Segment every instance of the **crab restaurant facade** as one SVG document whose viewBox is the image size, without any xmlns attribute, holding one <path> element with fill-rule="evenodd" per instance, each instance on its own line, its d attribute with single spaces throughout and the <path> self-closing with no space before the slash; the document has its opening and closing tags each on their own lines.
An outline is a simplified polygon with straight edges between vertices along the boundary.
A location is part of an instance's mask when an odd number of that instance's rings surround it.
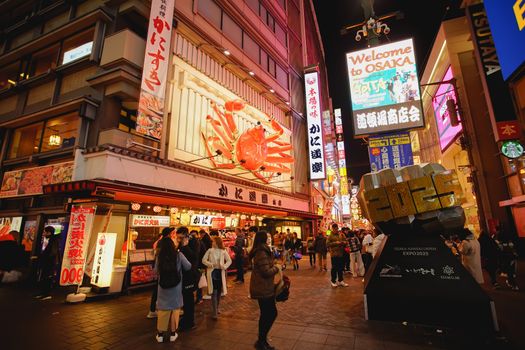
<svg viewBox="0 0 525 350">
<path fill-rule="evenodd" d="M 27 11 L 44 21 L 44 29 L 28 41 L 19 30 L 32 28 L 38 22 L 25 20 L 5 36 L 10 45 L 3 45 L 0 60 L 8 66 L 22 57 L 29 57 L 29 64 L 6 73 L 0 94 L 1 178 L 0 217 L 16 223 L 22 240 L 34 242 L 27 250 L 32 255 L 38 255 L 40 234 L 45 225 L 55 225 L 64 245 L 72 207 L 91 207 L 94 211 L 91 238 L 87 240 L 87 271 L 96 263 L 94 255 L 97 235 L 107 232 L 115 233 L 113 268 L 128 269 L 126 286 L 141 285 L 151 282 L 151 247 L 163 225 L 185 225 L 195 228 L 231 228 L 252 225 L 264 226 L 270 231 L 293 231 L 306 238 L 315 232 L 321 217 L 316 209 L 334 201 L 333 189 L 322 192 L 324 179 L 310 180 L 304 78 L 304 68 L 314 66 L 318 72 L 320 109 L 331 110 L 322 45 L 311 0 L 283 0 L 271 2 L 255 0 L 236 1 L 192 0 L 138 2 L 91 0 L 74 5 L 59 0 L 51 7 L 46 2 L 34 0 L 27 9 L 8 2 L 4 5 L 7 15 Z"/>
</svg>

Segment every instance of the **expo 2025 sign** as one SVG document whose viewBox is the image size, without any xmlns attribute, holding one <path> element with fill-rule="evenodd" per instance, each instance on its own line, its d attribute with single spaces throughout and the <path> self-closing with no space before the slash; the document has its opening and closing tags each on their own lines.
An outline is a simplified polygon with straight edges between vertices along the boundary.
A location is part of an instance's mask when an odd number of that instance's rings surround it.
<svg viewBox="0 0 525 350">
<path fill-rule="evenodd" d="M 362 136 L 373 134 L 396 131 L 424 126 L 423 112 L 412 38 L 354 52 L 347 53 L 347 60 L 352 106 L 352 112 L 355 136 Z"/>
</svg>

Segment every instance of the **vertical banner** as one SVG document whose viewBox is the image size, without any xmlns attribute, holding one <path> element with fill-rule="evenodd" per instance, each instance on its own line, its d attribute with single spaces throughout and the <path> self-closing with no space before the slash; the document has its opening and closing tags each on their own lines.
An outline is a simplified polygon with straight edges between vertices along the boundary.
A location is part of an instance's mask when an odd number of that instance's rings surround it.
<svg viewBox="0 0 525 350">
<path fill-rule="evenodd" d="M 342 120 L 341 113 L 341 109 L 334 109 L 335 123 L 335 131 L 337 143 L 337 150 L 338 166 L 340 178 L 340 190 L 342 205 L 342 215 L 351 215 L 350 206 L 350 202 L 349 187 L 347 175 L 346 161 L 346 157 L 344 145 L 344 138 Z"/>
<path fill-rule="evenodd" d="M 305 74 L 305 84 L 308 137 L 309 153 L 310 175 L 310 180 L 320 180 L 326 178 L 326 171 L 323 138 L 321 114 L 321 109 L 319 89 L 319 81 L 318 72 L 316 71 Z"/>
<path fill-rule="evenodd" d="M 115 233 L 98 233 L 91 280 L 92 284 L 102 288 L 110 286 L 113 267 L 113 261 L 115 250 L 117 234 Z"/>
<path fill-rule="evenodd" d="M 81 284 L 83 279 L 84 271 L 84 267 L 86 260 L 86 255 L 91 231 L 96 210 L 96 206 L 86 207 L 75 206 L 72 207 L 71 212 L 69 225 L 60 276 L 60 285 L 64 286 L 71 285 Z"/>
<path fill-rule="evenodd" d="M 147 39 L 143 72 L 136 127 L 136 131 L 141 134 L 155 138 L 160 139 L 162 135 L 164 112 L 164 104 L 167 76 L 169 65 L 171 37 L 174 8 L 174 0 L 152 0 Z"/>
</svg>

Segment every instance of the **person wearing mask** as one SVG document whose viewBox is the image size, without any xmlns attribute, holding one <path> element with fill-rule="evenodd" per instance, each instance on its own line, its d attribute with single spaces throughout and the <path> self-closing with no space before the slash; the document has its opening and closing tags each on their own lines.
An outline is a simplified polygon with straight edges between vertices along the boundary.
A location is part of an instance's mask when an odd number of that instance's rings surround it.
<svg viewBox="0 0 525 350">
<path fill-rule="evenodd" d="M 279 272 L 279 267 L 274 264 L 274 257 L 269 247 L 269 241 L 271 241 L 271 236 L 265 231 L 259 231 L 255 236 L 253 249 L 250 251 L 249 258 L 253 266 L 250 282 L 250 294 L 252 299 L 257 299 L 260 311 L 258 337 L 255 347 L 258 350 L 270 350 L 275 349 L 268 343 L 267 336 L 277 316 L 277 310 L 275 296 L 274 276 Z"/>
<path fill-rule="evenodd" d="M 499 248 L 496 242 L 486 231 L 482 230 L 478 239 L 480 245 L 481 253 L 482 268 L 486 270 L 489 275 L 491 284 L 494 289 L 498 289 L 500 287 L 497 281 L 497 271 L 499 263 Z"/>
<path fill-rule="evenodd" d="M 182 253 L 177 250 L 177 241 L 174 236 L 174 228 L 169 228 L 169 234 L 161 239 L 158 244 L 158 255 L 156 259 L 155 267 L 158 275 L 157 320 L 157 329 L 156 340 L 161 344 L 164 340 L 164 334 L 170 330 L 169 340 L 172 342 L 176 340 L 178 336 L 176 332 L 179 322 L 180 310 L 183 305 L 182 284 L 182 272 L 191 270 L 191 264 Z"/>
<path fill-rule="evenodd" d="M 311 237 L 307 239 L 307 252 L 309 256 L 309 260 L 311 268 L 314 269 L 315 269 L 316 265 L 316 255 L 314 245 L 315 238 Z"/>
<path fill-rule="evenodd" d="M 479 284 L 483 283 L 483 277 L 481 265 L 480 245 L 470 230 L 465 228 L 460 235 L 461 241 L 458 246 L 461 256 L 461 260 L 464 267 L 469 271 L 476 281 Z"/>
<path fill-rule="evenodd" d="M 244 256 L 246 244 L 246 239 L 243 233 L 240 228 L 236 228 L 236 239 L 233 248 L 235 255 L 234 261 L 237 274 L 236 278 L 234 282 L 240 284 L 244 283 Z"/>
<path fill-rule="evenodd" d="M 367 271 L 371 263 L 373 258 L 372 255 L 372 251 L 373 237 L 371 233 L 371 231 L 366 231 L 366 233 L 362 241 L 362 250 L 363 250 L 362 254 L 362 258 L 365 270 L 366 271 Z"/>
<path fill-rule="evenodd" d="M 194 292 L 197 288 L 198 281 L 200 276 L 198 269 L 199 263 L 199 249 L 197 239 L 194 237 L 190 237 L 188 228 L 183 226 L 178 228 L 176 232 L 177 236 L 177 240 L 180 248 L 180 252 L 184 255 L 191 265 L 191 269 L 183 272 L 182 279 L 183 287 L 182 291 L 183 301 L 183 315 L 179 327 L 181 331 L 189 330 L 195 327 L 195 311 Z"/>
<path fill-rule="evenodd" d="M 330 235 L 327 240 L 327 246 L 331 256 L 331 286 L 335 288 L 335 287 L 339 286 L 348 287 L 348 284 L 345 283 L 343 279 L 343 256 L 344 250 L 347 245 L 346 237 L 341 233 L 339 232 L 337 224 L 332 224 L 332 231 Z"/>
<path fill-rule="evenodd" d="M 296 232 L 294 232 L 292 238 L 291 243 L 292 241 L 291 250 L 291 259 L 294 271 L 299 269 L 299 263 L 297 257 L 296 259 L 296 254 L 298 253 L 302 255 L 302 250 L 303 246 L 302 241 L 298 236 Z"/>
<path fill-rule="evenodd" d="M 314 243 L 314 250 L 317 256 L 317 260 L 319 264 L 319 270 L 320 272 L 325 271 L 327 271 L 326 265 L 327 251 L 327 241 L 324 233 L 323 232 L 319 232 L 315 238 Z"/>
<path fill-rule="evenodd" d="M 350 271 L 354 278 L 359 276 L 360 277 L 364 276 L 365 270 L 361 255 L 362 246 L 360 241 L 354 231 L 350 231 L 348 234 L 350 265 Z"/>
<path fill-rule="evenodd" d="M 203 264 L 207 267 L 206 271 L 208 279 L 208 293 L 212 295 L 212 318 L 217 320 L 219 312 L 219 307 L 221 295 L 227 295 L 226 275 L 226 271 L 232 262 L 221 238 L 217 236 L 213 238 L 212 247 L 205 254 L 202 260 Z"/>
<path fill-rule="evenodd" d="M 199 259 L 199 268 L 202 274 L 207 278 L 206 273 L 206 266 L 202 263 L 202 259 L 207 251 L 212 247 L 212 241 L 210 235 L 206 231 L 201 229 L 199 232 L 201 247 Z M 211 296 L 207 292 L 207 286 L 202 288 L 198 288 L 197 293 L 197 298 L 196 303 L 201 304 L 203 299 L 211 299 Z"/>
<path fill-rule="evenodd" d="M 150 300 L 150 308 L 148 313 L 146 317 L 151 319 L 152 318 L 156 318 L 157 316 L 156 307 L 157 297 L 157 293 L 158 289 L 157 288 L 153 288 L 152 294 Z M 162 231 L 158 238 L 157 239 L 153 244 L 153 249 L 155 258 L 157 257 L 158 253 L 158 244 L 163 237 L 169 237 L 171 233 L 173 230 L 173 228 L 165 227 Z"/>
<path fill-rule="evenodd" d="M 41 250 L 38 258 L 38 262 L 40 282 L 40 294 L 35 297 L 37 299 L 44 300 L 48 300 L 52 298 L 50 294 L 52 288 L 57 267 L 59 263 L 59 242 L 55 233 L 55 229 L 51 225 L 44 228 L 42 236 L 42 241 Z"/>
</svg>

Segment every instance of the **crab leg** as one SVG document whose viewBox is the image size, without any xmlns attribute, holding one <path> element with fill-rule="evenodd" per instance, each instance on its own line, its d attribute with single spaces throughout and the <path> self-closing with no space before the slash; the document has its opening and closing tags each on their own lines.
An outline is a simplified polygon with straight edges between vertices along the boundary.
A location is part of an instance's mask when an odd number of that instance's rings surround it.
<svg viewBox="0 0 525 350">
<path fill-rule="evenodd" d="M 202 138 L 203 138 L 207 154 L 208 154 L 209 159 L 215 168 L 216 166 L 217 168 L 217 163 L 215 162 L 214 157 L 215 156 L 211 151 L 210 146 L 204 132 L 202 130 L 201 132 Z"/>
<path fill-rule="evenodd" d="M 270 165 L 265 163 L 264 165 L 265 171 L 279 172 L 284 173 L 290 173 L 291 171 L 292 170 L 280 164 L 278 165 Z"/>
<path fill-rule="evenodd" d="M 215 132 L 221 139 L 224 144 L 227 145 L 231 144 L 232 140 L 232 139 L 227 136 L 223 131 L 224 129 L 221 128 L 221 123 L 210 116 L 208 115 L 206 118 L 207 123 L 211 124 L 212 127 Z"/>
<path fill-rule="evenodd" d="M 213 103 L 212 106 L 213 109 L 219 118 L 219 121 L 223 129 L 226 133 L 231 141 L 232 139 L 233 141 L 233 135 L 231 125 L 229 125 L 229 122 L 227 117 L 225 117 L 224 113 L 221 111 L 219 109 L 215 103 Z"/>
<path fill-rule="evenodd" d="M 273 119 L 271 119 L 270 122 L 273 129 L 274 131 L 275 129 L 276 133 L 271 135 L 267 138 L 266 139 L 268 143 L 271 142 L 275 142 L 284 132 L 283 128 L 280 126 L 278 122 Z"/>
<path fill-rule="evenodd" d="M 217 137 L 208 137 L 208 141 L 209 143 L 210 141 L 214 148 L 221 151 L 223 156 L 225 156 L 227 159 L 232 160 L 232 156 L 231 150 L 230 150 L 222 144 L 221 140 Z"/>
<path fill-rule="evenodd" d="M 273 173 L 267 178 L 266 178 L 258 171 L 252 171 L 253 174 L 262 181 L 267 184 L 269 183 L 269 181 L 273 175 Z"/>
<path fill-rule="evenodd" d="M 233 112 L 236 111 L 241 111 L 244 107 L 244 103 L 241 103 L 243 102 L 236 100 L 238 101 L 230 101 L 226 102 L 225 107 L 226 112 L 225 113 L 225 117 L 232 132 L 235 134 L 238 132 L 236 124 L 234 120 L 233 119 Z"/>
<path fill-rule="evenodd" d="M 286 146 L 268 147 L 267 151 L 269 155 L 270 154 L 279 153 L 287 151 L 292 150 L 292 145 L 286 145 Z"/>
<path fill-rule="evenodd" d="M 284 157 L 284 155 L 281 159 L 281 157 L 267 157 L 265 161 L 269 163 L 293 163 L 294 159 L 290 156 Z"/>
</svg>

